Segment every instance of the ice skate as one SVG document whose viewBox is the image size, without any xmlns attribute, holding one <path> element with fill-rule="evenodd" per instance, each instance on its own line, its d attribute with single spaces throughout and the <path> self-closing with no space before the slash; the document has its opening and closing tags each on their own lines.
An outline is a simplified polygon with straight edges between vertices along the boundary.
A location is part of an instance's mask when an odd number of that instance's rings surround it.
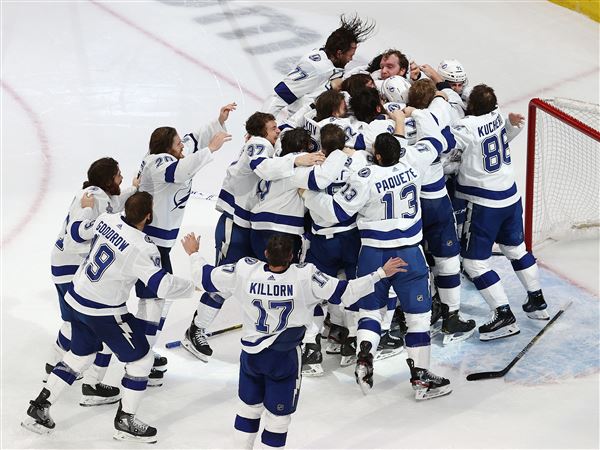
<svg viewBox="0 0 600 450">
<path fill-rule="evenodd" d="M 167 370 L 168 359 L 165 357 L 155 352 L 154 353 L 154 359 L 153 368 L 159 371 L 166 372 Z"/>
<path fill-rule="evenodd" d="M 44 388 L 35 400 L 29 401 L 30 405 L 27 410 L 27 417 L 21 422 L 21 426 L 33 432 L 40 434 L 50 434 L 56 426 L 49 413 L 49 409 L 51 405 L 47 400 L 50 394 L 50 390 Z"/>
<path fill-rule="evenodd" d="M 365 395 L 369 392 L 373 385 L 373 356 L 370 352 L 373 345 L 368 341 L 362 341 L 360 345 L 360 351 L 358 355 L 355 370 L 355 378 L 362 391 Z"/>
<path fill-rule="evenodd" d="M 441 330 L 443 334 L 443 346 L 455 342 L 464 341 L 474 334 L 476 324 L 474 320 L 469 320 L 465 321 L 460 318 L 458 310 L 450 312 L 447 305 L 443 304 L 442 307 L 442 326 Z"/>
<path fill-rule="evenodd" d="M 157 432 L 156 428 L 149 426 L 135 417 L 135 415 L 126 413 L 122 411 L 121 403 L 119 403 L 119 407 L 114 420 L 115 433 L 112 437 L 117 440 L 148 443 L 157 443 Z"/>
<path fill-rule="evenodd" d="M 80 401 L 80 406 L 93 406 L 109 404 L 113 404 L 119 401 L 121 397 L 119 388 L 100 383 L 95 384 L 97 385 L 82 384 L 82 397 Z"/>
<path fill-rule="evenodd" d="M 381 336 L 380 340 L 375 357 L 375 361 L 379 361 L 398 355 L 404 351 L 404 341 L 402 337 L 394 334 L 389 330 Z M 396 333 L 400 332 L 398 330 Z"/>
<path fill-rule="evenodd" d="M 528 297 L 526 303 L 523 304 L 522 307 L 527 316 L 532 319 L 543 320 L 549 320 L 549 315 L 547 311 L 547 306 L 542 292 L 543 291 L 539 290 L 534 292 L 528 292 Z"/>
<path fill-rule="evenodd" d="M 414 361 L 408 357 L 407 362 L 410 369 L 411 375 L 410 381 L 412 386 L 415 391 L 415 396 L 416 400 L 425 400 L 450 394 L 452 390 L 449 379 L 444 378 L 436 375 L 426 369 L 418 368 L 414 366 Z"/>
<path fill-rule="evenodd" d="M 185 336 L 181 343 L 184 348 L 203 362 L 208 362 L 209 359 L 213 352 L 208 343 L 205 329 L 197 327 L 193 321 L 186 331 Z"/>
<path fill-rule="evenodd" d="M 158 370 L 152 367 L 150 373 L 148 377 L 148 382 L 147 386 L 150 387 L 159 387 L 163 385 L 164 373 L 163 371 Z"/>
<path fill-rule="evenodd" d="M 323 355 L 322 355 L 320 342 L 321 336 L 317 334 L 316 339 L 316 343 L 305 343 L 302 358 L 302 376 L 316 377 L 323 376 L 324 372 L 322 367 Z"/>
<path fill-rule="evenodd" d="M 518 334 L 520 331 L 516 323 L 516 320 L 511 310 L 509 305 L 504 305 L 495 309 L 493 316 L 487 323 L 479 327 L 480 339 L 482 341 L 487 341 Z"/>
<path fill-rule="evenodd" d="M 353 364 L 357 361 L 356 350 L 356 336 L 348 337 L 344 342 L 341 347 L 341 357 L 340 366 L 345 367 Z"/>
<path fill-rule="evenodd" d="M 331 323 L 326 346 L 325 352 L 328 354 L 340 354 L 341 352 L 342 343 L 345 341 L 349 333 L 348 329 L 342 326 Z"/>
</svg>

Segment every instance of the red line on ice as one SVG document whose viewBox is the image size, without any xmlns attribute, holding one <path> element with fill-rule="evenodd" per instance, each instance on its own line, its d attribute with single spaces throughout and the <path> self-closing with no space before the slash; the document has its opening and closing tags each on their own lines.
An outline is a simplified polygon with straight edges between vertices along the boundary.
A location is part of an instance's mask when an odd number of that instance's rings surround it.
<svg viewBox="0 0 600 450">
<path fill-rule="evenodd" d="M 39 185 L 33 200 L 25 215 L 1 240 L 0 247 L 4 247 L 12 242 L 26 227 L 41 207 L 47 192 L 49 183 L 52 163 L 50 149 L 47 136 L 43 127 L 42 122 L 37 114 L 21 96 L 9 85 L 4 81 L 0 81 L 2 87 L 21 107 L 26 112 L 29 119 L 35 128 L 40 145 L 43 157 L 41 162 L 42 164 L 42 172 Z M 6 214 L 6 210 L 2 213 Z"/>
</svg>

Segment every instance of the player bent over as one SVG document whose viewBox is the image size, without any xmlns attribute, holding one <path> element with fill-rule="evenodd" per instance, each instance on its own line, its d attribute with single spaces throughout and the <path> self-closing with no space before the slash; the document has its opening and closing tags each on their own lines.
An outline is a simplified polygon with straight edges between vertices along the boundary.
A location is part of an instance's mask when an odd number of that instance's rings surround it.
<svg viewBox="0 0 600 450">
<path fill-rule="evenodd" d="M 161 268 L 160 254 L 156 246 L 141 230 L 152 219 L 152 196 L 144 191 L 130 196 L 125 205 L 125 217 L 115 214 L 102 214 L 94 221 L 83 221 L 79 227 L 78 234 L 85 239 L 94 239 L 89 254 L 74 276 L 73 284 L 65 297 L 72 319 L 72 334 L 71 349 L 52 371 L 46 385 L 35 399 L 31 401 L 27 413 L 29 417 L 21 424 L 26 428 L 42 434 L 51 432 L 55 425 L 49 413 L 50 406 L 55 403 L 66 387 L 74 382 L 77 376 L 91 364 L 104 342 L 125 365 L 125 373 L 122 379 L 123 394 L 114 421 L 115 439 L 153 443 L 157 441 L 157 430 L 136 418 L 137 409 L 148 382 L 148 377 L 155 358 L 144 333 L 144 325 L 127 311 L 126 301 L 135 282 L 139 279 L 161 298 L 192 297 L 194 290 L 193 282 L 173 276 Z"/>
<path fill-rule="evenodd" d="M 252 448 L 259 429 L 261 417 L 264 413 L 264 429 L 260 439 L 265 448 L 281 448 L 285 446 L 291 415 L 296 409 L 301 381 L 301 343 L 307 327 L 311 323 L 314 306 L 323 300 L 349 305 L 361 297 L 373 291 L 375 283 L 382 279 L 402 271 L 406 264 L 401 258 L 390 258 L 384 265 L 368 275 L 348 282 L 324 274 L 311 264 L 290 264 L 293 257 L 293 239 L 282 234 L 271 236 L 265 251 L 266 264 L 256 259 L 247 257 L 235 263 L 216 267 L 208 265 L 198 253 L 199 244 L 194 234 L 188 234 L 182 241 L 185 250 L 191 257 L 193 276 L 197 286 L 209 292 L 223 292 L 236 298 L 241 303 L 244 319 L 238 395 L 241 401 L 235 421 L 236 436 L 245 448 Z"/>
</svg>

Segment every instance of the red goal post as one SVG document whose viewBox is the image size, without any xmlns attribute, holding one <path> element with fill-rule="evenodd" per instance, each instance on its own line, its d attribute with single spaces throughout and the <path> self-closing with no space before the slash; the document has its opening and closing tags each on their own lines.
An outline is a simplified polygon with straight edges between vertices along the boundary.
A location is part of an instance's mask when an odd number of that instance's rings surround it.
<svg viewBox="0 0 600 450">
<path fill-rule="evenodd" d="M 528 251 L 548 239 L 560 240 L 562 236 L 569 235 L 585 229 L 596 228 L 600 225 L 599 209 L 598 205 L 600 194 L 599 182 L 600 174 L 600 124 L 599 105 L 565 99 L 543 99 L 535 98 L 529 102 L 525 216 L 525 241 Z"/>
</svg>

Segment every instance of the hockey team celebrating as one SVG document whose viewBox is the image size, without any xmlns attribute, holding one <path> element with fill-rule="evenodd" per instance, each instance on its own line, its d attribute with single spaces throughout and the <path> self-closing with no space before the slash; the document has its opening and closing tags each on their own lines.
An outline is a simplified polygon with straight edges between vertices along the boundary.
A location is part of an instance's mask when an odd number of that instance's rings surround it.
<svg viewBox="0 0 600 450">
<path fill-rule="evenodd" d="M 520 333 L 498 274 L 490 266 L 493 244 L 498 244 L 525 288 L 523 309 L 531 319 L 548 320 L 534 256 L 524 248 L 522 206 L 512 166 L 509 143 L 522 129 L 524 116 L 499 112 L 494 89 L 484 84 L 468 87 L 466 71 L 457 60 L 443 60 L 436 69 L 427 64 L 418 64 L 396 49 L 385 50 L 367 65 L 345 70 L 360 43 L 372 35 L 374 23 L 342 15 L 340 27 L 327 38 L 324 47 L 306 54 L 276 87 L 262 109 L 247 118 L 245 143 L 238 159 L 227 168 L 215 208 L 222 214 L 215 225 L 216 258 L 213 266 L 199 255 L 200 241 L 194 234 L 178 235 L 194 176 L 209 166 L 215 152 L 232 139 L 225 125 L 236 104 L 223 105 L 215 122 L 182 137 L 173 127 L 159 127 L 151 133 L 148 152 L 131 187 L 123 188 L 119 163 L 110 157 L 92 162 L 82 189 L 76 193 L 51 254 L 51 271 L 58 295 L 62 320 L 52 359 L 47 360 L 45 386 L 29 406 L 23 426 L 42 435 L 55 429 L 49 410 L 66 387 L 82 377 L 82 406 L 119 403 L 114 421 L 115 439 L 156 443 L 158 430 L 137 418 L 137 408 L 147 386 L 161 386 L 168 360 L 153 350 L 173 298 L 189 298 L 202 291 L 198 307 L 183 338 L 181 346 L 206 363 L 213 353 L 206 334 L 225 300 L 238 301 L 243 317 L 239 379 L 239 402 L 234 427 L 240 448 L 253 448 L 262 422 L 261 445 L 265 448 L 284 448 L 292 412 L 296 411 L 301 376 L 322 376 L 323 354 L 338 355 L 341 366 L 355 365 L 355 380 L 365 394 L 373 387 L 374 362 L 406 351 L 411 383 L 417 401 L 450 394 L 451 381 L 430 371 L 431 334 L 440 332 L 446 345 L 472 337 L 477 324 L 460 316 L 461 272 L 472 281 L 491 310 L 491 318 L 478 326 L 479 340 L 488 341 Z M 179 239 L 190 259 L 192 281 L 173 274 L 169 252 Z M 125 364 L 120 388 L 102 383 L 112 355 Z M 139 302 L 134 316 L 125 305 L 134 286 Z"/>
</svg>

